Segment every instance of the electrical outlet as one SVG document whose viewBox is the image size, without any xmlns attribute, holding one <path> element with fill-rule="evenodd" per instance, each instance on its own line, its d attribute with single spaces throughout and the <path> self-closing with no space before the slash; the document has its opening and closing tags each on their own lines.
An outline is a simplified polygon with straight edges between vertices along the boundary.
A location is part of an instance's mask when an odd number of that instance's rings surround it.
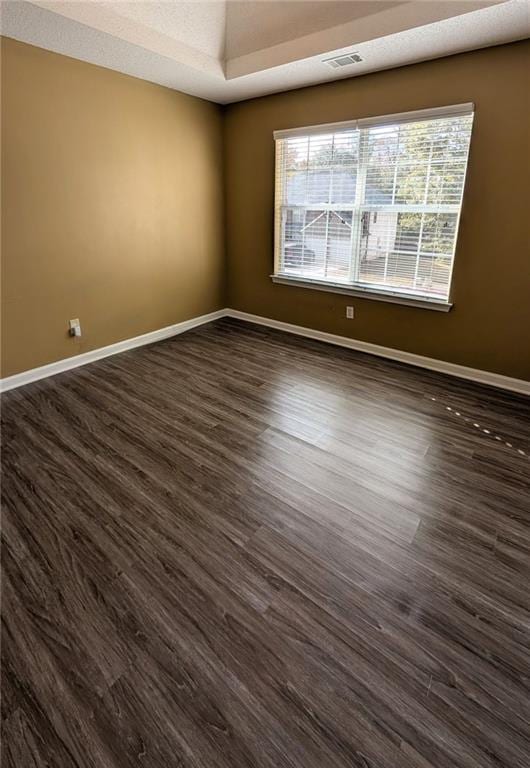
<svg viewBox="0 0 530 768">
<path fill-rule="evenodd" d="M 69 320 L 69 335 L 73 337 L 79 337 L 82 335 L 81 332 L 80 320 L 77 318 Z"/>
<path fill-rule="evenodd" d="M 354 307 L 352 306 L 347 306 L 346 309 L 346 318 L 349 319 L 354 319 Z"/>
</svg>

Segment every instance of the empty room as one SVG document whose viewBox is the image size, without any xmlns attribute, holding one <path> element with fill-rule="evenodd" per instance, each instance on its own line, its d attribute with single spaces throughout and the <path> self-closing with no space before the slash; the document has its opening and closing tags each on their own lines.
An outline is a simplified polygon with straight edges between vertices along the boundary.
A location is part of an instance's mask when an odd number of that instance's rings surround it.
<svg viewBox="0 0 530 768">
<path fill-rule="evenodd" d="M 136 0 L 1 0 L 1 58 L 1 755 L 3 768 L 528 768 L 530 764 L 530 6 L 529 0 Z"/>
</svg>

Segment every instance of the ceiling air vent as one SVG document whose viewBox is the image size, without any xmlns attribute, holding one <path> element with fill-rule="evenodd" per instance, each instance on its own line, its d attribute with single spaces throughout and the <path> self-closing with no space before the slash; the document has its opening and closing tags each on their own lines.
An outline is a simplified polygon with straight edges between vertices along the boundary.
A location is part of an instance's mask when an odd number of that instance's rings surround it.
<svg viewBox="0 0 530 768">
<path fill-rule="evenodd" d="M 351 53 L 323 60 L 323 63 L 327 64 L 330 68 L 337 69 L 343 67 L 352 65 L 363 61 L 362 57 L 357 53 Z"/>
</svg>

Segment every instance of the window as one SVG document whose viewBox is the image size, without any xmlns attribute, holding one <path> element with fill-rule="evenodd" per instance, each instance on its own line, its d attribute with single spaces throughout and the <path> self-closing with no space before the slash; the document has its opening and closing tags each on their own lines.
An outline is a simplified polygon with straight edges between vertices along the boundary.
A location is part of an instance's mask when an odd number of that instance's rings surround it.
<svg viewBox="0 0 530 768">
<path fill-rule="evenodd" d="M 473 119 L 473 104 L 458 106 L 322 126 L 276 132 L 275 280 L 375 296 L 412 303 L 437 304 L 449 309 L 449 294 Z"/>
</svg>

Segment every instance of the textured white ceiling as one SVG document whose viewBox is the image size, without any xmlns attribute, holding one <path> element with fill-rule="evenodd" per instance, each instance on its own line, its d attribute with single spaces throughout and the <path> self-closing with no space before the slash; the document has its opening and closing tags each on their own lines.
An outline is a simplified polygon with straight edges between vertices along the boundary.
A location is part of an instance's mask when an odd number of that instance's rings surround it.
<svg viewBox="0 0 530 768">
<path fill-rule="evenodd" d="M 226 19 L 226 59 L 228 60 L 314 33 L 382 11 L 405 2 L 405 0 L 384 1 L 380 0 L 363 0 L 363 2 L 353 2 L 349 0 L 260 0 L 228 0 Z"/>
<path fill-rule="evenodd" d="M 374 0 L 230 0 L 145 2 L 69 0 L 2 0 L 2 34 L 7 36 L 221 103 L 227 103 L 296 87 L 343 78 L 515 40 L 530 36 L 529 0 L 405 0 L 393 2 Z M 336 71 L 321 62 L 325 57 L 353 50 L 361 52 L 364 62 Z"/>
<path fill-rule="evenodd" d="M 106 2 L 106 6 L 116 13 L 153 29 L 162 34 L 167 35 L 191 47 L 220 60 L 225 58 L 226 3 L 220 0 L 181 2 L 154 2 L 150 1 L 132 2 L 122 0 L 117 2 Z"/>
</svg>

